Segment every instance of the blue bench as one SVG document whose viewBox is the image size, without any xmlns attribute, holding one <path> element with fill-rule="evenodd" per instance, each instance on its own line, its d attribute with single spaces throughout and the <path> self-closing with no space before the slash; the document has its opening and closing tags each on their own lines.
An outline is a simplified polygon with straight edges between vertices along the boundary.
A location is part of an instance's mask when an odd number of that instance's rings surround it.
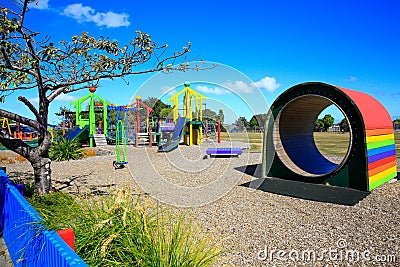
<svg viewBox="0 0 400 267">
<path fill-rule="evenodd" d="M 209 148 L 206 150 L 206 154 L 212 156 L 238 156 L 242 154 L 242 149 L 240 148 Z"/>
</svg>

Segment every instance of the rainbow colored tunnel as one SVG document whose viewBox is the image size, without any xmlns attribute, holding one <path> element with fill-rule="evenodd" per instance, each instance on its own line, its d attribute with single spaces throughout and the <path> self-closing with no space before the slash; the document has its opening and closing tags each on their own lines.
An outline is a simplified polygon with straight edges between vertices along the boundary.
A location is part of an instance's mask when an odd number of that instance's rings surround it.
<svg viewBox="0 0 400 267">
<path fill-rule="evenodd" d="M 363 191 L 370 191 L 397 176 L 396 159 L 393 124 L 390 116 L 382 104 L 372 97 L 364 93 L 318 82 L 298 84 L 280 95 L 271 106 L 265 132 L 262 170 L 264 176 L 314 183 L 328 183 L 332 185 L 352 188 Z M 339 163 L 335 162 L 321 153 L 316 146 L 313 133 L 315 121 L 323 110 L 332 104 L 342 111 L 349 124 L 350 132 L 350 138 L 347 153 Z"/>
</svg>

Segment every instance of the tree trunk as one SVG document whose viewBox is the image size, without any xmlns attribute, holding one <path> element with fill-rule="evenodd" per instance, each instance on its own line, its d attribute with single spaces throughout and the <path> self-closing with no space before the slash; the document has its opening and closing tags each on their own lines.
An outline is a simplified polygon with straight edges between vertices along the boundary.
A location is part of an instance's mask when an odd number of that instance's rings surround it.
<svg viewBox="0 0 400 267">
<path fill-rule="evenodd" d="M 35 160 L 31 161 L 32 166 L 34 170 L 35 188 L 35 192 L 40 195 L 47 194 L 50 192 L 51 188 L 51 171 L 50 167 L 51 161 L 49 158 L 41 157 L 35 157 Z"/>
</svg>

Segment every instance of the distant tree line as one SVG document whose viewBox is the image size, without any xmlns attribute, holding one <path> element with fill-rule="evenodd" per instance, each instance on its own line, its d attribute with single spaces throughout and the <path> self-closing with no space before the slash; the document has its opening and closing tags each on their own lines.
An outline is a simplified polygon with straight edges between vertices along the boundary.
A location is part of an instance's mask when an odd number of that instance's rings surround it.
<svg viewBox="0 0 400 267">
<path fill-rule="evenodd" d="M 241 116 L 237 118 L 233 125 L 235 125 L 238 131 L 251 130 L 258 130 L 262 131 L 265 124 L 267 118 L 267 114 L 260 114 L 254 115 L 248 122 L 245 117 Z M 329 113 L 322 118 L 318 118 L 315 122 L 314 127 L 314 132 L 327 132 L 330 127 L 334 125 L 334 119 Z M 343 118 L 339 124 L 341 132 L 349 132 L 349 127 L 348 122 L 346 118 Z M 400 124 L 400 118 L 399 121 Z"/>
</svg>

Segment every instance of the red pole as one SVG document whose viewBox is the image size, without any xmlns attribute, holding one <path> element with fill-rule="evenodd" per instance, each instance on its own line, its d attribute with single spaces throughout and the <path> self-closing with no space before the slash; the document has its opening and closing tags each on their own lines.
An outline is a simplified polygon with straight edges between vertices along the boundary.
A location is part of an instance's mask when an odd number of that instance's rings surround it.
<svg viewBox="0 0 400 267">
<path fill-rule="evenodd" d="M 146 120 L 148 124 L 148 130 L 149 136 L 150 148 L 152 148 L 152 127 L 150 122 L 149 113 L 149 109 L 146 109 Z"/>
<path fill-rule="evenodd" d="M 137 130 L 139 134 L 140 131 L 140 113 L 138 110 L 136 114 L 137 126 Z"/>
<path fill-rule="evenodd" d="M 221 135 L 220 137 L 221 134 L 221 129 L 220 128 L 221 124 L 219 119 L 218 121 L 218 143 L 221 143 Z"/>
<path fill-rule="evenodd" d="M 134 126 L 135 134 L 135 146 L 138 147 L 139 138 L 138 137 L 138 131 L 137 133 L 138 127 L 137 126 L 138 124 L 136 120 L 135 122 L 135 128 Z"/>
<path fill-rule="evenodd" d="M 65 130 L 65 125 L 66 127 L 65 122 L 64 120 L 62 123 L 62 132 L 64 136 L 66 131 Z"/>
</svg>

